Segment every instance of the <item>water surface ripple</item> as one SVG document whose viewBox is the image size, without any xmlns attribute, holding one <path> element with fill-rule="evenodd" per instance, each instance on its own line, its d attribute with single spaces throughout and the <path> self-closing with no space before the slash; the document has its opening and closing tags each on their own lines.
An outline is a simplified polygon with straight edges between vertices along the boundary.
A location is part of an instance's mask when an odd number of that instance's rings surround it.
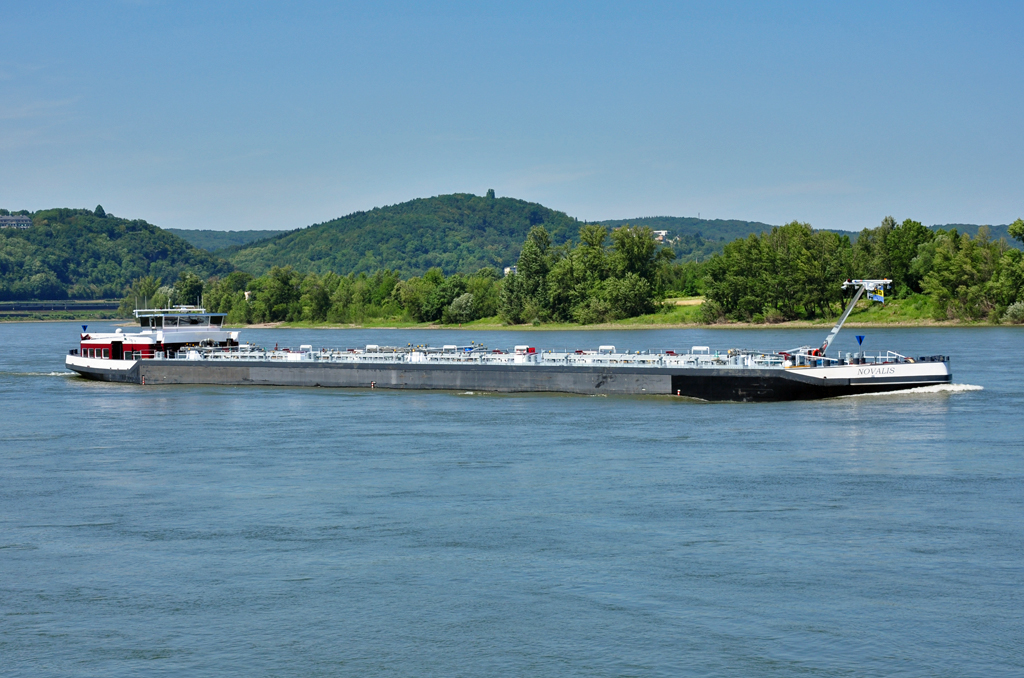
<svg viewBox="0 0 1024 678">
<path fill-rule="evenodd" d="M 0 324 L 0 665 L 7 676 L 218 675 L 847 676 L 1024 675 L 1024 467 L 1020 414 L 1024 407 L 1019 328 L 868 330 L 866 346 L 953 355 L 954 381 L 984 388 L 778 404 L 711 404 L 675 398 L 514 395 L 245 387 L 144 387 L 95 383 L 63 375 L 63 353 L 77 341 L 77 323 Z M 696 345 L 785 348 L 821 340 L 821 331 L 457 332 L 259 330 L 247 335 L 269 346 L 486 342 L 490 346 L 681 348 Z M 853 332 L 838 339 L 841 350 L 853 350 Z"/>
</svg>

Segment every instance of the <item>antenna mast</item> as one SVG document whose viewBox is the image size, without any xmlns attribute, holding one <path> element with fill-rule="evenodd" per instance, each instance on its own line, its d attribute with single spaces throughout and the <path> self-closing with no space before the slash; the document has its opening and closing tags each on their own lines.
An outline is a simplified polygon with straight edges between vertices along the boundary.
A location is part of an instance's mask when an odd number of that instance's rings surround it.
<svg viewBox="0 0 1024 678">
<path fill-rule="evenodd" d="M 882 279 L 878 280 L 848 280 L 843 283 L 842 287 L 844 290 L 851 287 L 856 287 L 857 291 L 842 315 L 826 338 L 819 352 L 824 355 L 837 334 L 838 334 L 847 318 L 862 295 L 866 291 L 876 291 L 891 287 L 892 280 L 887 279 Z M 880 295 L 872 295 L 879 298 L 884 302 Z"/>
</svg>

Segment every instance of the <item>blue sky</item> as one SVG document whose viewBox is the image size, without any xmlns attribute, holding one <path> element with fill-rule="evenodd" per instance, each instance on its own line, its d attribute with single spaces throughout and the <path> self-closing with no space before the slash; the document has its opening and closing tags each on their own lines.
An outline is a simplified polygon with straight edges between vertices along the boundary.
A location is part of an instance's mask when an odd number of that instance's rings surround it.
<svg viewBox="0 0 1024 678">
<path fill-rule="evenodd" d="M 822 228 L 861 229 L 889 215 L 932 223 L 1007 223 L 1024 214 L 1024 3 L 484 3 L 300 3 L 125 1 L 61 3 L 0 1 L 5 48 L 0 55 L 0 206 L 12 209 L 102 205 L 117 216 L 142 218 L 165 227 L 226 229 L 295 228 L 360 210 L 443 193 L 487 191 L 534 201 L 587 220 L 663 215 L 745 219 L 779 223 L 797 219 Z"/>
</svg>

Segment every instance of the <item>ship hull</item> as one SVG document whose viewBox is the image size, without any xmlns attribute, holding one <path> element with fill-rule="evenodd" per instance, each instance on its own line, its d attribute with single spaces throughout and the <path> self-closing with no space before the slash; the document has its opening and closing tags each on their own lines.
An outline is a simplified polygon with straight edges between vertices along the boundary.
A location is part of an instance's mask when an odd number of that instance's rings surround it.
<svg viewBox="0 0 1024 678">
<path fill-rule="evenodd" d="M 67 366 L 84 377 L 104 381 L 154 385 L 181 384 L 244 385 L 503 392 L 554 392 L 590 395 L 607 394 L 630 395 L 677 395 L 712 401 L 770 401 L 805 400 L 890 391 L 947 383 L 952 380 L 945 362 L 925 365 L 896 365 L 881 371 L 853 366 L 801 370 L 606 366 L 429 364 L 366 364 L 319 361 L 215 360 L 168 360 L 114 361 L 67 356 Z"/>
</svg>

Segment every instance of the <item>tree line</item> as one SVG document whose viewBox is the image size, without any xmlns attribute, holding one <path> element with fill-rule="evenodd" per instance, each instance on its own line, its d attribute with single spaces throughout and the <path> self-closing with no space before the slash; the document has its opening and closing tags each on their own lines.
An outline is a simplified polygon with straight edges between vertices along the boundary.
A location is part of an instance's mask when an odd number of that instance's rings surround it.
<svg viewBox="0 0 1024 678">
<path fill-rule="evenodd" d="M 887 216 L 879 227 L 863 230 L 852 244 L 848 236 L 825 231 L 815 231 L 807 224 L 795 222 L 727 244 L 723 253 L 707 262 L 703 271 L 703 287 L 706 300 L 701 309 L 701 321 L 711 323 L 727 320 L 765 322 L 832 317 L 839 313 L 845 301 L 840 283 L 848 278 L 888 278 L 892 280 L 895 299 L 923 293 L 928 299 L 933 319 L 1024 323 L 1024 254 L 1003 239 L 993 240 L 984 226 L 974 238 L 955 229 L 934 231 L 911 219 L 899 223 Z M 1024 243 L 1024 221 L 1019 219 L 1009 226 L 1010 235 Z"/>
<path fill-rule="evenodd" d="M 157 307 L 178 304 L 202 304 L 210 311 L 227 313 L 229 323 L 253 323 L 283 321 L 358 323 L 375 318 L 455 324 L 496 316 L 508 324 L 557 321 L 589 323 L 650 313 L 674 283 L 694 283 L 696 275 L 678 275 L 691 264 L 672 266 L 675 256 L 671 249 L 658 245 L 650 228 L 623 226 L 610 232 L 605 226 L 589 224 L 579 228 L 579 242 L 553 245 L 551 236 L 543 226 L 534 226 L 529 232 L 514 271 L 504 276 L 488 265 L 471 274 L 454 273 L 446 276 L 440 268 L 431 268 L 423 275 L 403 279 L 397 271 L 385 269 L 370 273 L 300 273 L 288 266 L 274 267 L 259 278 L 240 271 L 203 280 L 193 272 L 183 272 L 173 284 L 165 285 L 153 275 L 137 279 L 122 301 L 121 312 L 126 315 L 139 306 Z"/>
<path fill-rule="evenodd" d="M 582 224 L 575 240 L 556 245 L 543 225 L 530 229 L 514 270 L 504 276 L 488 265 L 471 274 L 445 274 L 435 266 L 422 275 L 404 278 L 395 270 L 381 269 L 373 273 L 300 273 L 290 267 L 275 267 L 258 278 L 240 271 L 204 279 L 192 272 L 184 272 L 169 286 L 152 276 L 137 279 L 121 305 L 126 315 L 139 304 L 203 303 L 210 311 L 227 313 L 231 324 L 288 321 L 355 323 L 376 319 L 454 324 L 495 317 L 505 324 L 564 322 L 590 324 L 658 312 L 666 296 L 706 296 L 700 308 L 701 322 L 739 321 L 761 323 L 836 317 L 847 301 L 840 284 L 848 278 L 890 278 L 893 282 L 892 298 L 926 295 L 934 319 L 1024 323 L 1024 254 L 1002 239 L 992 240 L 983 228 L 975 238 L 954 229 L 933 231 L 910 219 L 899 223 L 887 216 L 880 226 L 860 232 L 856 238 L 795 222 L 728 243 L 722 253 L 704 262 L 678 262 L 672 249 L 659 245 L 649 227 L 628 225 L 613 229 L 597 224 Z M 1024 221 L 1019 219 L 1010 226 L 1009 233 L 1024 244 Z"/>
</svg>

